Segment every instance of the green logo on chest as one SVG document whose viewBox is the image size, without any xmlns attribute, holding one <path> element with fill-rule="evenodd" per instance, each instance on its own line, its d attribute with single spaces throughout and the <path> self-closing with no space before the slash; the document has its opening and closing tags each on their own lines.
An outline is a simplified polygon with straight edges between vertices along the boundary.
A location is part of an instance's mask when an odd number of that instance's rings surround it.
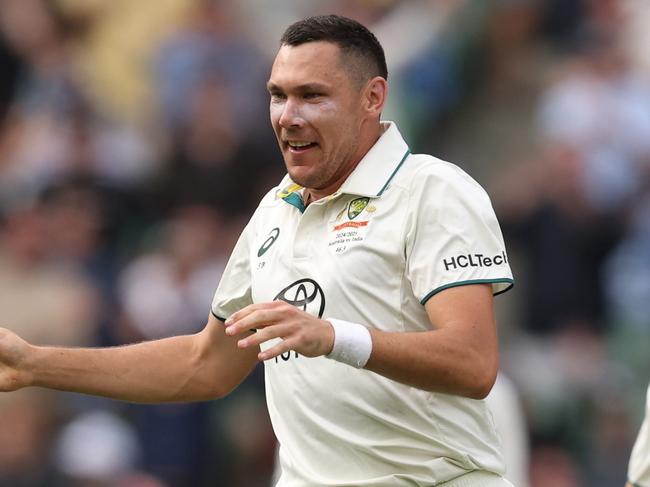
<svg viewBox="0 0 650 487">
<path fill-rule="evenodd" d="M 280 233 L 280 229 L 276 227 L 272 229 L 270 233 L 268 238 L 264 241 L 258 251 L 258 257 L 260 257 L 271 247 L 278 237 Z"/>
<path fill-rule="evenodd" d="M 365 209 L 369 202 L 369 197 L 362 197 L 353 200 L 349 203 L 348 210 L 348 218 L 351 220 L 355 218 Z"/>
</svg>

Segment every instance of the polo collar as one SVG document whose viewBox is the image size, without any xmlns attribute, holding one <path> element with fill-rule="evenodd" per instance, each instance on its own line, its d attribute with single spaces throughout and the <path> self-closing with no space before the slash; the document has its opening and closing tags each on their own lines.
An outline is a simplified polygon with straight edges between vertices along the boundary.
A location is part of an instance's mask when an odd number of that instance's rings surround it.
<svg viewBox="0 0 650 487">
<path fill-rule="evenodd" d="M 362 159 L 340 188 L 328 198 L 333 198 L 341 194 L 349 194 L 373 198 L 381 196 L 410 154 L 409 148 L 394 122 L 381 122 L 383 133 Z M 305 206 L 301 194 L 302 187 L 291 180 L 287 174 L 282 182 L 277 197 L 304 212 Z"/>
<path fill-rule="evenodd" d="M 281 189 L 277 192 L 276 197 L 295 207 L 302 213 L 305 211 L 305 205 L 301 193 L 303 187 L 293 182 L 287 173 L 280 186 Z"/>
<path fill-rule="evenodd" d="M 394 122 L 382 122 L 383 133 L 377 141 L 359 163 L 337 192 L 369 197 L 379 197 L 384 192 L 411 152 Z"/>
</svg>

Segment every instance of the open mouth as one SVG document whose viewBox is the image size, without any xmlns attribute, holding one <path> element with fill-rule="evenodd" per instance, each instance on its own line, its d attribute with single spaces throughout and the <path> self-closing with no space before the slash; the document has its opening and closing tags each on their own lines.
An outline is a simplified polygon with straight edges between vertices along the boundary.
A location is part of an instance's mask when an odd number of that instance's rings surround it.
<svg viewBox="0 0 650 487">
<path fill-rule="evenodd" d="M 318 144 L 314 142 L 304 141 L 286 141 L 287 146 L 291 152 L 296 153 L 302 153 L 307 151 L 312 148 L 316 147 Z"/>
</svg>

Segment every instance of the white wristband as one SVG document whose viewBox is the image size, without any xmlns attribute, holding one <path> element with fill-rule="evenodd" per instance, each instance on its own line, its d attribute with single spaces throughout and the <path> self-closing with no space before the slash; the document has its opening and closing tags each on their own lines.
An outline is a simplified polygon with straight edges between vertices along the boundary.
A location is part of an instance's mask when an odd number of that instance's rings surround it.
<svg viewBox="0 0 650 487">
<path fill-rule="evenodd" d="M 332 324 L 335 333 L 334 342 L 332 350 L 326 357 L 352 366 L 358 368 L 363 368 L 366 364 L 371 354 L 372 348 L 372 340 L 369 330 L 361 324 L 330 318 L 325 319 Z"/>
</svg>

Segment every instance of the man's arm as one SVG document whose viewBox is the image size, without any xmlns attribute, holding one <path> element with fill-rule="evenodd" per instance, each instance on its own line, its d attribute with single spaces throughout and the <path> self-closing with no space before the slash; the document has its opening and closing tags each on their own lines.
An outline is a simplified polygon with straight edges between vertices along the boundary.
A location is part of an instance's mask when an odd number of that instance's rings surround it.
<svg viewBox="0 0 650 487">
<path fill-rule="evenodd" d="M 426 302 L 425 307 L 433 329 L 425 332 L 386 332 L 371 330 L 372 352 L 365 368 L 389 378 L 425 390 L 459 395 L 475 398 L 483 398 L 488 394 L 496 378 L 498 366 L 498 347 L 491 284 L 457 286 L 440 292 Z M 278 337 L 284 338 L 282 342 L 259 354 L 260 360 L 267 360 L 291 349 L 310 357 L 330 354 L 334 340 L 334 332 L 330 323 L 319 319 L 283 302 L 274 302 L 251 305 L 232 315 L 226 323 L 226 333 L 235 336 L 249 329 L 257 328 L 257 333 L 248 337 L 240 337 L 239 346 L 245 349 L 249 347 L 257 348 L 264 341 Z"/>
<path fill-rule="evenodd" d="M 33 386 L 103 396 L 127 401 L 147 403 L 164 402 L 180 402 L 205 400 L 226 395 L 248 375 L 257 362 L 257 349 L 242 350 L 237 347 L 236 340 L 225 335 L 223 323 L 210 315 L 208 322 L 202 331 L 193 335 L 179 336 L 119 347 L 103 348 L 65 348 L 30 345 L 8 330 L 0 329 L 0 390 L 7 391 Z"/>
<path fill-rule="evenodd" d="M 433 327 L 433 331 L 414 333 L 391 333 L 371 330 L 373 349 L 366 368 L 389 378 L 421 389 L 465 396 L 479 399 L 488 395 L 496 379 L 498 364 L 498 347 L 491 284 L 457 286 L 441 292 L 429 299 L 424 305 Z"/>
</svg>

